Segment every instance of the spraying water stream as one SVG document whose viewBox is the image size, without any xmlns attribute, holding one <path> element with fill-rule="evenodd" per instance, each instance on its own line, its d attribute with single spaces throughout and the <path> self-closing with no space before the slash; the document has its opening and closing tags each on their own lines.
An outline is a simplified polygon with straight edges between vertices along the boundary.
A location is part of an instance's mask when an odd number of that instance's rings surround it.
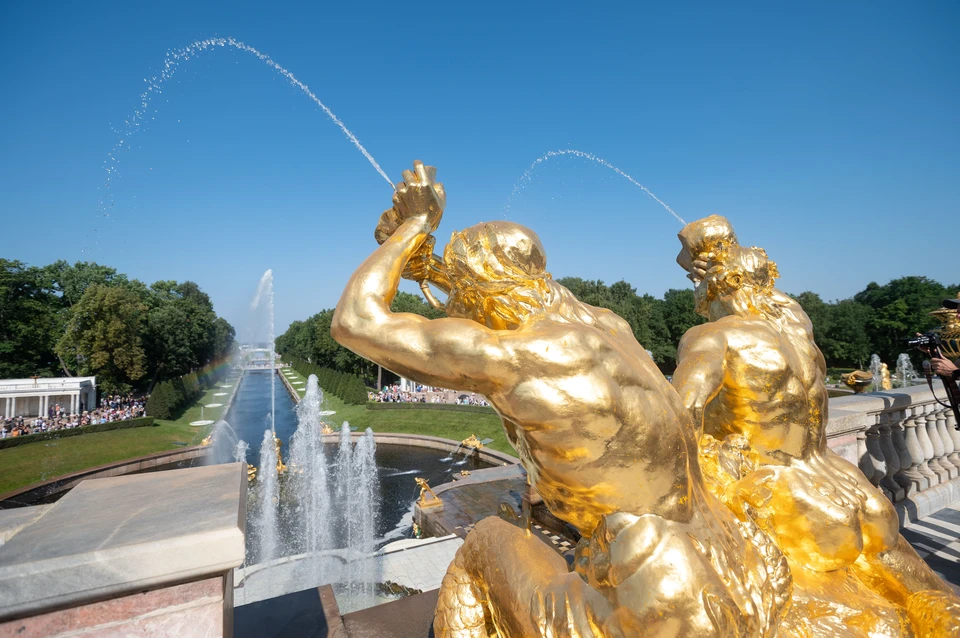
<svg viewBox="0 0 960 638">
<path fill-rule="evenodd" d="M 158 74 L 144 80 L 148 86 L 139 96 L 139 103 L 131 115 L 125 119 L 123 129 L 116 131 L 120 137 L 110 150 L 103 164 L 106 174 L 98 204 L 98 212 L 100 217 L 109 217 L 114 204 L 110 188 L 115 177 L 119 177 L 119 153 L 130 146 L 130 139 L 150 121 L 154 120 L 159 109 L 153 106 L 153 99 L 163 93 L 164 85 L 175 75 L 181 64 L 207 51 L 219 48 L 232 48 L 252 55 L 282 76 L 318 106 L 340 129 L 347 138 L 393 189 L 394 184 L 374 158 L 331 109 L 324 104 L 314 92 L 291 72 L 257 49 L 232 37 L 222 38 L 209 38 L 195 41 L 183 47 L 169 50 L 166 54 L 162 70 Z"/>
<path fill-rule="evenodd" d="M 532 178 L 532 174 L 539 165 L 554 157 L 573 156 L 591 161 L 612 170 L 629 181 L 658 203 L 682 225 L 686 225 L 685 220 L 681 217 L 668 205 L 646 187 L 624 171 L 604 159 L 590 153 L 573 149 L 563 149 L 549 152 L 534 161 L 521 177 L 514 188 L 509 197 L 505 209 L 508 213 L 514 198 Z"/>
</svg>

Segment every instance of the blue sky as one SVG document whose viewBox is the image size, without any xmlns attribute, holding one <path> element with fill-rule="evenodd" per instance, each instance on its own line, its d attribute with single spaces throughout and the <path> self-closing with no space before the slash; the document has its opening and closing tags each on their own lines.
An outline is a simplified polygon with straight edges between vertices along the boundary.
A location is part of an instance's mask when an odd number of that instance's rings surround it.
<svg viewBox="0 0 960 638">
<path fill-rule="evenodd" d="M 318 107 L 251 54 L 217 48 L 183 64 L 151 103 L 149 118 L 117 156 L 120 177 L 112 181 L 110 217 L 99 209 L 108 152 L 124 132 L 147 79 L 161 71 L 167 51 L 210 36 L 234 37 L 268 54 L 304 82 L 343 120 L 395 181 L 415 158 L 437 166 L 448 193 L 448 208 L 437 239 L 479 221 L 507 218 L 528 225 L 542 236 L 553 275 L 626 281 L 656 296 L 687 283 L 676 263 L 678 222 L 624 178 L 588 161 L 564 156 L 541 163 L 514 197 L 510 195 L 532 162 L 550 150 L 577 149 L 601 156 L 642 182 L 688 221 L 714 212 L 730 217 L 744 243 L 764 246 L 780 266 L 783 290 L 814 290 L 828 299 L 849 297 L 868 283 L 910 274 L 926 275 L 947 283 L 957 279 L 956 239 L 960 230 L 960 5 L 954 2 L 732 3 L 470 3 L 422 4 L 320 3 L 286 4 L 166 3 L 87 3 L 3 3 L 0 7 L 0 87 L 0 204 L 3 256 L 39 265 L 58 259 L 99 261 L 149 282 L 159 279 L 196 280 L 211 296 L 219 312 L 241 327 L 262 271 L 274 269 L 278 328 L 335 304 L 348 275 L 375 246 L 371 235 L 379 214 L 390 205 L 391 189 Z"/>
</svg>

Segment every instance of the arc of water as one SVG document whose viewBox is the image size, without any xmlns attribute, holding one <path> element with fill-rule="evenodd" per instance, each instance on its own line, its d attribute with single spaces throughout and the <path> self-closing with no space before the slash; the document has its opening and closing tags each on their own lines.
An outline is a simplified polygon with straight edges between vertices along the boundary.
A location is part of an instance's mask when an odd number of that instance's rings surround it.
<svg viewBox="0 0 960 638">
<path fill-rule="evenodd" d="M 291 72 L 257 49 L 232 37 L 197 40 L 181 48 L 168 50 L 165 57 L 163 69 L 157 75 L 144 79 L 148 86 L 139 96 L 139 105 L 124 122 L 125 129 L 118 132 L 120 137 L 107 154 L 104 164 L 106 175 L 97 209 L 101 216 L 109 217 L 113 202 L 109 196 L 110 188 L 114 177 L 118 177 L 118 154 L 129 146 L 130 139 L 149 119 L 154 120 L 158 109 L 154 108 L 151 116 L 151 107 L 155 96 L 162 94 L 164 84 L 175 75 L 181 64 L 211 49 L 228 47 L 251 54 L 283 77 L 302 92 L 319 107 L 386 181 L 393 190 L 393 182 L 354 134 L 332 110 L 305 84 Z"/>
<path fill-rule="evenodd" d="M 638 187 L 647 195 L 658 203 L 682 225 L 686 225 L 685 220 L 681 217 L 670 207 L 645 186 L 621 169 L 615 166 L 606 160 L 591 153 L 574 149 L 564 149 L 549 152 L 535 160 L 519 179 L 508 199 L 505 209 L 508 213 L 512 202 L 517 193 L 532 179 L 532 175 L 537 166 L 552 158 L 571 155 L 579 158 L 586 159 L 612 170 Z"/>
</svg>

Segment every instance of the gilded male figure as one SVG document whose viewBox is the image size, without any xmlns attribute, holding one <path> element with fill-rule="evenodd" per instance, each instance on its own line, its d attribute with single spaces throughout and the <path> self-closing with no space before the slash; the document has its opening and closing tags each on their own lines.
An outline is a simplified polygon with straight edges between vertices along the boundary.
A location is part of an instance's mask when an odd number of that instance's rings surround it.
<svg viewBox="0 0 960 638">
<path fill-rule="evenodd" d="M 417 162 L 396 188 L 394 207 L 383 214 L 376 236 L 383 244 L 358 268 L 348 283 L 333 318 L 332 333 L 337 342 L 399 374 L 425 384 L 481 393 L 496 408 L 532 482 L 553 514 L 577 527 L 584 536 L 573 574 L 549 546 L 496 518 L 481 520 L 458 553 L 441 587 L 435 627 L 438 636 L 641 635 L 723 636 L 762 635 L 775 631 L 780 610 L 789 595 L 789 576 L 775 546 L 756 547 L 743 538 L 743 530 L 759 539 L 763 535 L 748 524 L 740 524 L 704 487 L 698 464 L 696 434 L 684 405 L 633 335 L 629 325 L 612 312 L 582 304 L 548 275 L 543 247 L 533 231 L 509 222 L 485 223 L 454 233 L 440 260 L 432 255 L 433 237 L 445 207 L 445 194 L 432 169 Z M 447 318 L 431 320 L 416 315 L 389 311 L 403 272 L 417 279 L 431 274 L 448 293 Z"/>
<path fill-rule="evenodd" d="M 794 625 L 815 624 L 819 613 L 823 622 L 842 620 L 844 633 L 860 628 L 897 636 L 899 610 L 907 608 L 916 626 L 923 614 L 934 608 L 949 616 L 960 611 L 950 589 L 918 556 L 899 532 L 898 518 L 892 505 L 857 468 L 826 448 L 827 399 L 824 358 L 814 341 L 811 322 L 798 303 L 775 288 L 776 266 L 761 249 L 741 247 L 728 220 L 714 215 L 689 225 L 679 234 L 683 248 L 677 260 L 695 283 L 696 310 L 710 321 L 687 331 L 679 344 L 677 369 L 672 380 L 702 436 L 701 455 L 713 491 L 742 517 L 751 518 L 770 534 L 787 557 L 795 580 Z M 839 635 L 832 629 L 826 635 Z"/>
</svg>

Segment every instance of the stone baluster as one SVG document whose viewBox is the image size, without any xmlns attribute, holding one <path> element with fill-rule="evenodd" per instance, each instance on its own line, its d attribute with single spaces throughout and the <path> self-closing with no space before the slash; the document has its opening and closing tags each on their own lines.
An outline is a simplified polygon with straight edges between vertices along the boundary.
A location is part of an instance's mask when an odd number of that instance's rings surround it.
<svg viewBox="0 0 960 638">
<path fill-rule="evenodd" d="M 949 473 L 947 469 L 939 463 L 939 459 L 944 455 L 944 447 L 936 426 L 936 405 L 931 403 L 925 406 L 925 414 L 927 431 L 933 450 L 932 458 L 928 458 L 928 466 L 939 478 L 939 483 L 943 483 L 949 480 Z"/>
<path fill-rule="evenodd" d="M 874 473 L 874 464 L 866 444 L 866 431 L 859 431 L 857 434 L 857 450 L 858 466 L 868 481 L 875 484 L 873 480 Z"/>
<path fill-rule="evenodd" d="M 954 445 L 954 451 L 949 457 L 951 462 L 960 469 L 960 432 L 956 428 L 957 423 L 956 418 L 951 408 L 944 408 L 945 416 L 945 428 Z"/>
<path fill-rule="evenodd" d="M 886 473 L 880 484 L 891 494 L 891 499 L 895 502 L 902 500 L 906 494 L 903 487 L 898 484 L 894 477 L 900 471 L 900 459 L 892 437 L 892 421 L 898 415 L 895 413 L 881 413 L 879 424 L 879 446 L 885 462 Z"/>
<path fill-rule="evenodd" d="M 953 441 L 946 429 L 946 412 L 950 408 L 940 408 L 935 410 L 934 414 L 936 418 L 936 429 L 944 449 L 944 454 L 938 458 L 939 464 L 947 470 L 950 479 L 956 478 L 960 473 L 960 469 L 951 460 L 950 456 L 954 453 L 955 449 Z"/>
<path fill-rule="evenodd" d="M 899 470 L 895 473 L 894 478 L 895 482 L 903 488 L 905 497 L 910 495 L 913 484 L 911 480 L 906 474 L 912 464 L 912 458 L 906 443 L 904 422 L 909 416 L 909 410 L 898 410 L 891 415 L 891 438 L 898 457 Z"/>
<path fill-rule="evenodd" d="M 919 440 L 917 432 L 917 407 L 905 408 L 903 421 L 904 433 L 904 440 L 910 461 L 901 472 L 901 477 L 906 484 L 907 497 L 929 488 L 928 478 L 918 469 L 924 460 L 923 447 Z"/>
<path fill-rule="evenodd" d="M 872 472 L 868 475 L 865 471 L 864 473 L 873 485 L 883 492 L 888 499 L 893 500 L 894 495 L 883 482 L 887 472 L 884 454 L 880 446 L 880 441 L 879 424 L 883 414 L 873 415 L 874 423 L 865 431 L 865 441 L 866 455 L 865 460 L 872 468 Z"/>
<path fill-rule="evenodd" d="M 934 457 L 934 449 L 932 444 L 928 435 L 927 425 L 924 406 L 914 406 L 915 419 L 916 423 L 916 433 L 923 452 L 922 460 L 918 468 L 919 472 L 926 478 L 927 484 L 927 488 L 933 487 L 939 483 L 939 477 L 929 466 L 929 461 Z"/>
</svg>

